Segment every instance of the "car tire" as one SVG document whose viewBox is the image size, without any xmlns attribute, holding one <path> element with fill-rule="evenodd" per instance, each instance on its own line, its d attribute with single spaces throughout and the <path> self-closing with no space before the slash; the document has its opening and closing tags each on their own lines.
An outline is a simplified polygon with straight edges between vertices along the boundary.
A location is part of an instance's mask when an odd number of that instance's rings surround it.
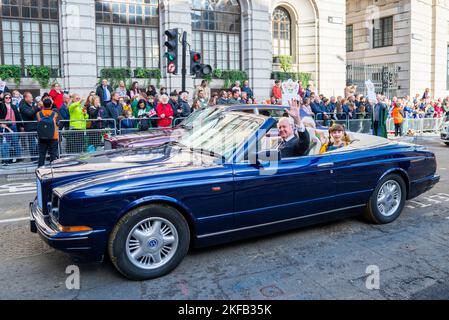
<svg viewBox="0 0 449 320">
<path fill-rule="evenodd" d="M 449 146 L 449 142 L 443 142 L 448 146 Z"/>
<path fill-rule="evenodd" d="M 369 200 L 369 201 L 364 211 L 363 217 L 369 222 L 377 224 L 384 224 L 391 223 L 399 217 L 404 207 L 406 198 L 406 186 L 403 178 L 397 174 L 389 174 L 382 179 L 378 184 Z"/>
<path fill-rule="evenodd" d="M 112 262 L 116 269 L 129 279 L 134 280 L 145 280 L 159 277 L 167 274 L 177 267 L 188 252 L 190 241 L 190 232 L 188 224 L 185 218 L 175 209 L 169 206 L 158 204 L 152 204 L 134 209 L 121 218 L 112 231 L 109 239 L 108 248 L 109 255 Z"/>
</svg>

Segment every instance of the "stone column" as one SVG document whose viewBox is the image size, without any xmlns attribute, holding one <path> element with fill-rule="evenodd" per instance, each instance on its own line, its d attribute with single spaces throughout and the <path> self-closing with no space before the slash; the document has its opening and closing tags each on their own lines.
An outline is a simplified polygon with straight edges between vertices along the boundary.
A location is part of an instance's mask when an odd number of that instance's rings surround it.
<svg viewBox="0 0 449 320">
<path fill-rule="evenodd" d="M 243 70 L 247 72 L 255 97 L 259 100 L 269 98 L 272 82 L 270 79 L 272 67 L 271 25 L 271 19 L 269 5 L 269 1 L 259 0 L 253 0 L 251 5 L 246 1 L 240 1 L 242 8 L 242 42 Z"/>
<path fill-rule="evenodd" d="M 95 15 L 95 7 L 94 0 L 63 0 L 61 4 L 61 15 L 60 19 L 62 63 L 63 79 L 63 88 L 71 92 L 75 92 L 85 97 L 89 92 L 95 88 L 97 81 L 96 48 Z"/>
<path fill-rule="evenodd" d="M 436 98 L 442 98 L 449 95 L 448 80 L 447 71 L 448 73 L 449 39 L 449 0 L 434 0 L 433 7 L 433 22 L 432 65 L 432 92 Z"/>
<path fill-rule="evenodd" d="M 335 95 L 333 96 L 343 95 L 346 82 L 346 6 L 345 0 L 327 0 L 323 1 L 315 1 L 319 12 L 319 37 L 318 42 L 319 58 L 318 62 L 319 66 L 319 71 L 316 87 L 318 92 L 328 96 Z"/>
</svg>

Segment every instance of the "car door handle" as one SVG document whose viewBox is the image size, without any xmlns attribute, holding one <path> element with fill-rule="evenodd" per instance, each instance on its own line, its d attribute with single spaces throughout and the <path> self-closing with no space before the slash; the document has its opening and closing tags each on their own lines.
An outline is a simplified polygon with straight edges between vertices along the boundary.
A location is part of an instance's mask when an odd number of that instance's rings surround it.
<svg viewBox="0 0 449 320">
<path fill-rule="evenodd" d="M 333 167 L 334 165 L 334 163 L 332 162 L 328 162 L 330 163 L 326 163 L 318 164 L 317 167 L 320 168 L 324 168 Z"/>
</svg>

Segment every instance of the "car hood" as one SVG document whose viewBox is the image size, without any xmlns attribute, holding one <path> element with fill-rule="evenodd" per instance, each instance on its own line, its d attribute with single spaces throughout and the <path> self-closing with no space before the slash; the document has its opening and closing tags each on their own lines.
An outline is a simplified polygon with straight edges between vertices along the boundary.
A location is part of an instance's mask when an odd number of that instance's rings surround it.
<svg viewBox="0 0 449 320">
<path fill-rule="evenodd" d="M 222 165 L 222 159 L 207 154 L 191 151 L 190 149 L 177 146 L 171 143 L 168 143 L 162 146 L 147 148 L 138 148 L 114 150 L 87 154 L 77 157 L 66 158 L 55 161 L 52 165 L 43 167 L 37 169 L 37 175 L 43 180 L 52 180 L 58 185 L 64 183 L 85 179 L 95 179 L 108 177 L 112 178 L 136 176 L 143 176 L 159 174 L 167 174 L 204 168 L 210 168 Z"/>
</svg>

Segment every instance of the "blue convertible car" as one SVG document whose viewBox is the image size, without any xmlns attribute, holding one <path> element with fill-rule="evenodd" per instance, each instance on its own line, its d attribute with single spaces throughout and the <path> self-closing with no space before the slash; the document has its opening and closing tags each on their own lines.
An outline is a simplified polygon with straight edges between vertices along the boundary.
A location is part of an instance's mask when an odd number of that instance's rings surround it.
<svg viewBox="0 0 449 320">
<path fill-rule="evenodd" d="M 311 145 L 306 156 L 279 159 L 276 119 L 267 116 L 231 111 L 223 114 L 180 139 L 155 147 L 115 150 L 56 161 L 51 165 L 37 170 L 37 199 L 30 204 L 31 230 L 37 233 L 51 246 L 69 253 L 100 261 L 107 253 L 117 269 L 129 279 L 149 279 L 167 274 L 179 264 L 191 246 L 206 246 L 280 231 L 361 214 L 371 222 L 380 224 L 392 222 L 400 215 L 406 200 L 417 196 L 433 187 L 440 180 L 436 173 L 436 159 L 433 153 L 420 146 L 394 142 L 381 138 L 360 134 L 351 134 L 351 145 L 325 154 L 319 155 L 320 140 L 311 131 Z"/>
</svg>

